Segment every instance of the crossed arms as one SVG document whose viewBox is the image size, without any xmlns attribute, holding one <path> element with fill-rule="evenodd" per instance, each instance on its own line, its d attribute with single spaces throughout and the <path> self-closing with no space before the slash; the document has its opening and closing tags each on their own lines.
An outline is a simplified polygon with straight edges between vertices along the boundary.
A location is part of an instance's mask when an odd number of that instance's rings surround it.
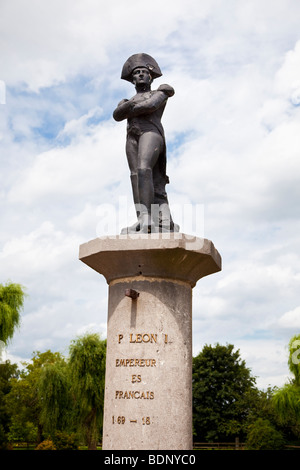
<svg viewBox="0 0 300 470">
<path fill-rule="evenodd" d="M 121 121 L 125 119 L 129 119 L 144 114 L 151 114 L 165 104 L 169 96 L 173 96 L 175 92 L 171 86 L 167 85 L 161 85 L 153 94 L 150 98 L 138 101 L 136 96 L 129 100 L 125 99 L 120 102 L 114 112 L 113 116 L 116 121 Z"/>
</svg>

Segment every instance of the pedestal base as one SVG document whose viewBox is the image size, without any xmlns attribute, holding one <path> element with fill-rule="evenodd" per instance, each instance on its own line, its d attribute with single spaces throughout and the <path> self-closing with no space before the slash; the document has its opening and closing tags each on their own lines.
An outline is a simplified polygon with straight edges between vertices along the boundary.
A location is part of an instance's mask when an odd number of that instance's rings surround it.
<svg viewBox="0 0 300 470">
<path fill-rule="evenodd" d="M 85 263 L 106 277 L 109 287 L 106 379 L 103 436 L 103 449 L 149 450 L 192 449 L 192 288 L 201 277 L 217 272 L 221 269 L 221 258 L 210 241 L 180 234 L 169 234 L 166 239 L 162 234 L 158 236 L 138 235 L 128 237 L 100 238 L 80 246 L 80 259 Z"/>
</svg>

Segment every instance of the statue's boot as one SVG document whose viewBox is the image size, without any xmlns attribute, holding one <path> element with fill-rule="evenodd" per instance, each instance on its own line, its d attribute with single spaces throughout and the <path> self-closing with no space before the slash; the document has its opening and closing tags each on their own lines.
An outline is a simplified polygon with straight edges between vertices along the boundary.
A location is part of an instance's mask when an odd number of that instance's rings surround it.
<svg viewBox="0 0 300 470">
<path fill-rule="evenodd" d="M 131 174 L 130 178 L 131 180 L 132 191 L 134 203 L 138 220 L 134 224 L 129 227 L 124 228 L 121 230 L 121 234 L 132 233 L 137 233 L 140 229 L 140 216 L 139 205 L 140 207 L 139 200 L 138 179 L 138 175 L 136 174 Z"/>
<path fill-rule="evenodd" d="M 151 206 L 154 202 L 154 193 L 152 171 L 151 169 L 138 169 L 138 181 L 139 199 L 140 205 L 139 210 L 140 228 L 139 233 L 150 233 L 156 231 L 155 224 L 152 218 L 151 213 Z"/>
</svg>

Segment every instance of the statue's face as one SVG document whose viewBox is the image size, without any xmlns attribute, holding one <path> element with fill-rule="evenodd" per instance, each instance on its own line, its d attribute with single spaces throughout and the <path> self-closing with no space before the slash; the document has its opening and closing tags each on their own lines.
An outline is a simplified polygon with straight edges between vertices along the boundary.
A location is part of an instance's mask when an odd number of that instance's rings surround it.
<svg viewBox="0 0 300 470">
<path fill-rule="evenodd" d="M 135 69 L 134 68 L 132 75 L 132 81 L 134 85 L 138 85 L 141 84 L 146 85 L 150 85 L 152 81 L 152 78 L 148 69 L 144 67 L 139 67 Z"/>
</svg>

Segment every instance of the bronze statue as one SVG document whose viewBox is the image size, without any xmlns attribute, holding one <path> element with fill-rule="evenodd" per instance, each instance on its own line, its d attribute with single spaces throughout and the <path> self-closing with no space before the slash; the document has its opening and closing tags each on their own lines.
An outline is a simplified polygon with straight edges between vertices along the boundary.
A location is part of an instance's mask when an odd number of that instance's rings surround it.
<svg viewBox="0 0 300 470">
<path fill-rule="evenodd" d="M 122 70 L 121 78 L 134 84 L 137 94 L 128 100 L 124 98 L 118 105 L 113 114 L 115 121 L 121 121 L 127 118 L 127 129 L 126 152 L 129 168 L 134 202 L 138 220 L 133 226 L 122 230 L 122 233 L 134 233 L 169 232 L 178 231 L 179 227 L 174 223 L 171 217 L 165 186 L 169 181 L 166 171 L 166 146 L 164 132 L 161 120 L 168 98 L 174 95 L 174 89 L 168 85 L 160 85 L 157 90 L 151 91 L 151 84 L 154 79 L 163 75 L 156 61 L 149 55 L 141 53 L 132 55 L 125 63 Z"/>
</svg>

